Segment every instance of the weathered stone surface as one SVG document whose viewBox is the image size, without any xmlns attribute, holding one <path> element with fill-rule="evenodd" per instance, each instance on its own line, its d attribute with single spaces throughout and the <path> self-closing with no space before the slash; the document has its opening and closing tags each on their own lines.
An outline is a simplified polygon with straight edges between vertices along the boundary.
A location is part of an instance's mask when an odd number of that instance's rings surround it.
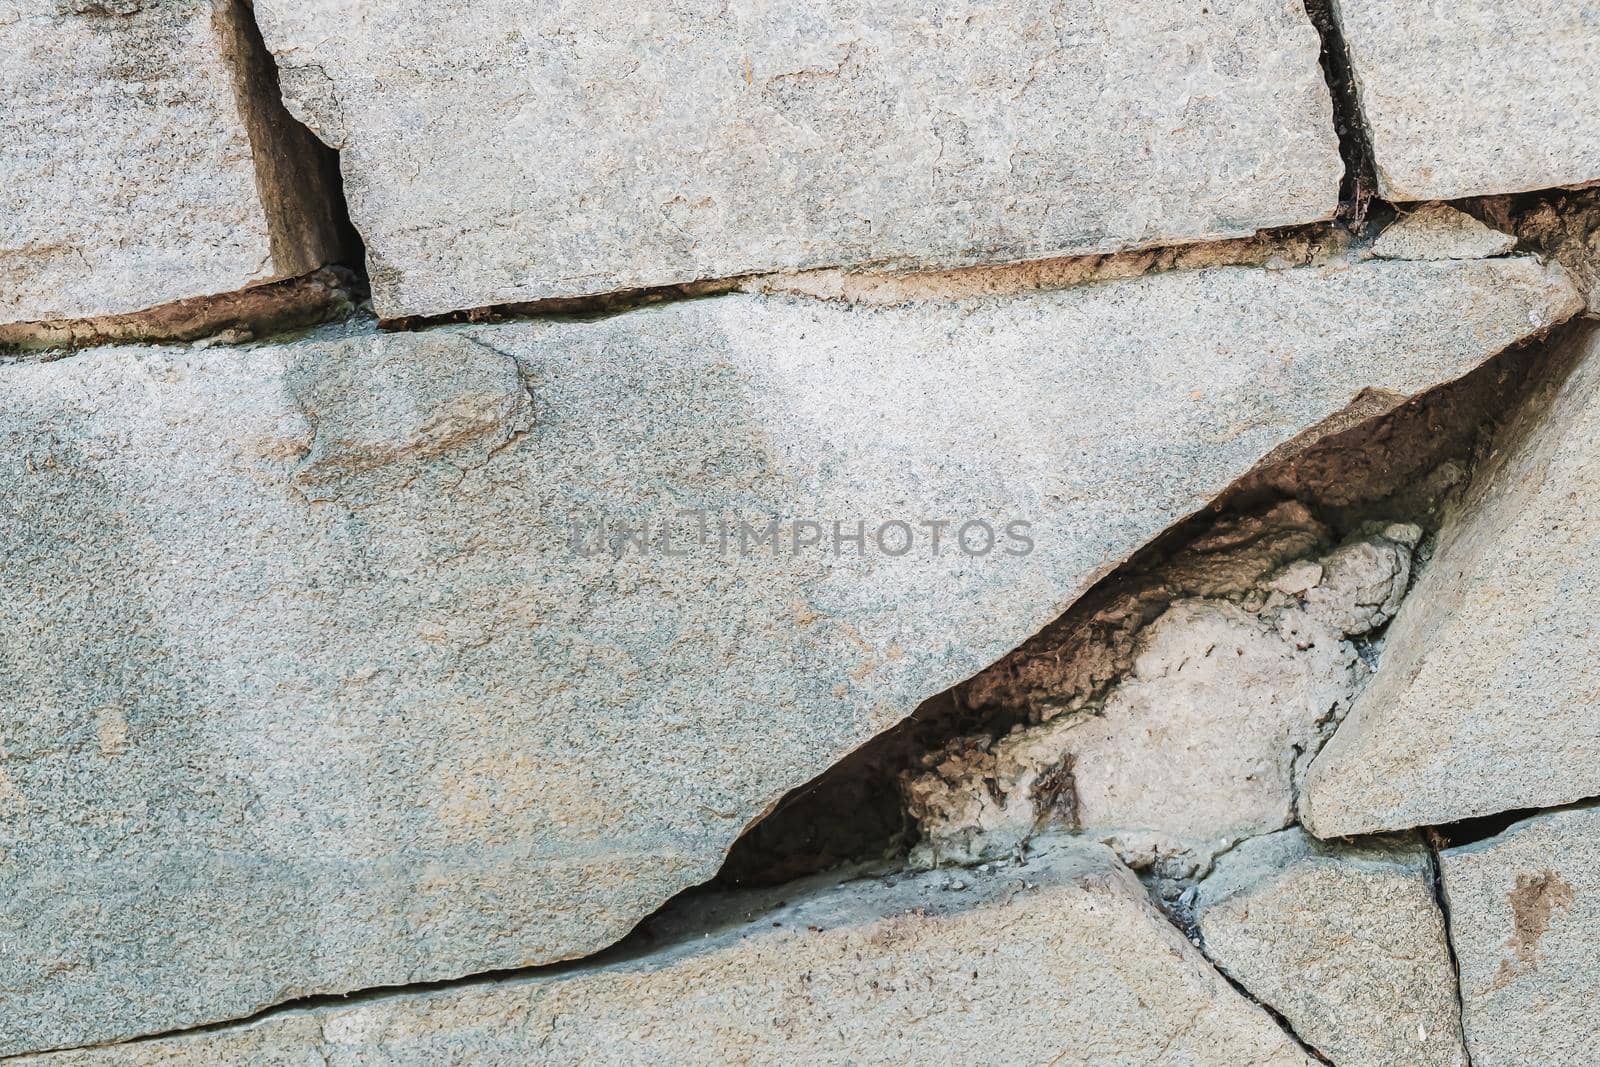
<svg viewBox="0 0 1600 1067">
<path fill-rule="evenodd" d="M 269 58 L 252 35 L 242 0 L 162 0 L 157 3 L 0 0 L 0 97 L 7 101 L 0 118 L 0 323 L 65 320 L 119 314 L 313 271 L 338 257 L 338 239 L 323 149 L 283 114 L 268 72 Z"/>
<path fill-rule="evenodd" d="M 1491 0 L 1438 3 L 1427 0 L 1333 0 L 1356 80 L 1361 111 L 1371 138 L 1380 192 L 1391 201 L 1441 200 L 1579 184 L 1600 179 L 1600 99 L 1592 89 L 1600 74 L 1600 5 L 1593 0 L 1536 0 L 1510 5 Z"/>
<path fill-rule="evenodd" d="M 1328 846 L 1294 828 L 1246 841 L 1218 860 L 1215 870 L 1199 885 L 1194 914 L 1208 956 L 1256 999 L 1280 1013 L 1301 1040 L 1341 1067 L 1465 1067 L 1455 977 L 1443 919 L 1432 891 L 1432 863 L 1426 848 L 1415 839 L 1373 840 L 1354 847 Z"/>
<path fill-rule="evenodd" d="M 1461 977 L 1464 1028 L 1473 1067 L 1520 1067 L 1527 1064 L 1582 1064 L 1600 1061 L 1600 1029 L 1595 1028 L 1595 1005 L 1600 999 L 1600 809 L 1590 806 L 1537 815 L 1519 822 L 1494 838 L 1440 852 L 1441 871 Z"/>
<path fill-rule="evenodd" d="M 906 783 L 909 810 L 924 837 L 912 856 L 920 865 L 1008 857 L 1045 827 L 1077 829 L 1111 842 L 1127 861 L 1164 877 L 1187 878 L 1239 838 L 1281 829 L 1294 821 L 1295 785 L 1304 761 L 1346 710 L 1368 672 L 1350 640 L 1388 622 L 1406 589 L 1418 527 L 1395 525 L 1386 532 L 1346 544 L 1323 558 L 1293 563 L 1264 585 L 1271 594 L 1243 604 L 1221 599 L 1179 600 L 1142 632 L 1131 672 L 1115 685 L 1100 705 L 1017 730 L 997 740 L 967 739 L 930 758 L 931 769 Z"/>
<path fill-rule="evenodd" d="M 1150 903 L 1139 882 L 1102 847 L 1081 845 L 1055 851 L 1024 867 L 968 876 L 959 891 L 941 875 L 845 883 L 777 907 L 754 896 L 694 902 L 713 913 L 710 936 L 690 936 L 649 956 L 547 978 L 525 979 L 286 1014 L 239 1028 L 22 1061 L 52 1067 L 307 1063 L 387 1065 L 574 1063 L 804 1063 L 917 1062 L 1009 1062 L 1113 1067 L 1133 1063 L 1155 1067 L 1308 1067 L 1312 1062 L 1265 1012 L 1239 995 Z"/>
<path fill-rule="evenodd" d="M 1600 437 L 1600 336 L 1590 329 L 1570 340 L 1569 373 L 1561 366 L 1551 390 L 1535 399 L 1508 433 L 1460 514 L 1443 529 L 1435 556 L 1390 628 L 1380 666 L 1370 687 L 1311 767 L 1302 799 L 1302 817 L 1312 833 L 1326 837 L 1445 823 L 1500 811 L 1556 805 L 1600 794 L 1600 693 L 1594 685 L 1600 635 L 1587 591 L 1600 577 L 1600 458 L 1592 444 Z"/>
<path fill-rule="evenodd" d="M 642 11 L 636 4 L 596 0 L 537 6 L 503 0 L 460 6 L 442 19 L 435 4 L 412 0 L 354 12 L 348 3 L 258 0 L 254 9 L 280 66 L 286 103 L 330 144 L 340 147 L 352 217 L 366 240 L 376 308 L 386 318 L 785 269 L 850 265 L 937 268 L 1245 235 L 1262 228 L 1330 217 L 1341 172 L 1316 34 L 1298 2 L 1250 0 L 1203 9 L 1156 0 L 1121 0 L 1094 10 L 1068 0 L 1021 0 L 1003 7 L 839 0 L 799 7 L 751 2 Z"/>
<path fill-rule="evenodd" d="M 1403 216 L 1384 230 L 1373 245 L 1373 254 L 1381 258 L 1418 260 L 1473 259 L 1506 254 L 1516 248 L 1515 236 L 1492 229 L 1472 216 L 1448 205 L 1435 203 L 1425 205 Z"/>
<path fill-rule="evenodd" d="M 1265 452 L 1340 409 L 1364 385 L 1406 395 L 1452 377 L 1577 306 L 1567 281 L 1524 259 L 1445 264 L 1373 263 L 1340 270 L 1181 272 L 1024 298 L 913 308 L 857 308 L 802 299 L 729 295 L 592 320 L 464 328 L 237 349 L 112 348 L 0 372 L 0 690 L 7 694 L 0 737 L 0 1050 L 91 1042 L 232 1017 L 302 994 L 428 980 L 570 958 L 612 943 L 674 892 L 709 877 L 736 836 L 786 792 L 1040 628 L 1110 566 L 1231 483 Z M 926 527 L 904 557 L 827 539 L 791 557 L 792 525 L 774 551 L 719 549 L 715 516 L 843 524 L 950 520 L 936 556 Z M 656 551 L 587 554 L 589 522 L 603 513 L 620 542 L 626 523 L 652 523 Z M 999 543 L 982 559 L 954 547 L 958 522 L 994 522 Z M 685 518 L 662 546 L 659 523 L 690 507 L 712 515 L 705 542 Z M 1031 521 L 1032 553 L 1002 531 L 1010 520 Z"/>
</svg>

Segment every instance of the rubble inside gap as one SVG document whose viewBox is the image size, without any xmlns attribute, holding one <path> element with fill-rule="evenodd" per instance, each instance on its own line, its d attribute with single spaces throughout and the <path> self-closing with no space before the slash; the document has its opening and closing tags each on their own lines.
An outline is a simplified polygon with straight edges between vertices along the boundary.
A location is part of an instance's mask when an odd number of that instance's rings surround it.
<svg viewBox="0 0 1600 1067">
<path fill-rule="evenodd" d="M 1522 195 L 1486 197 L 1462 203 L 1462 207 L 1491 226 L 1517 235 L 1519 246 L 1563 266 L 1586 299 L 1589 318 L 1600 317 L 1600 186 L 1585 189 L 1544 191 Z"/>
<path fill-rule="evenodd" d="M 1231 596 L 1178 599 L 1139 634 L 1131 667 L 1103 695 L 998 737 L 966 736 L 923 758 L 924 771 L 903 777 L 908 810 L 921 835 L 909 858 L 918 868 L 1013 858 L 1042 830 L 1073 830 L 1105 842 L 1129 865 L 1167 883 L 1193 878 L 1238 840 L 1286 828 L 1294 822 L 1297 781 L 1374 670 L 1369 644 L 1397 610 L 1408 586 L 1421 528 L 1409 522 L 1381 524 L 1321 555 L 1290 561 Z M 1284 504 L 1268 518 L 1304 520 L 1303 537 L 1323 542 L 1328 532 L 1299 504 Z"/>
</svg>

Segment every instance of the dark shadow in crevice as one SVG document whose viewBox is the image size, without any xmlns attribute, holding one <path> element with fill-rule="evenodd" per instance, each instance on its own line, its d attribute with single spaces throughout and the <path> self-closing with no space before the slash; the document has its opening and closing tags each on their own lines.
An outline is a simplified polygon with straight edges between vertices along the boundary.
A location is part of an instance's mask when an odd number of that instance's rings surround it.
<svg viewBox="0 0 1600 1067">
<path fill-rule="evenodd" d="M 411 315 L 378 320 L 379 329 L 388 332 L 412 332 L 449 324 L 489 324 L 531 319 L 563 321 L 595 321 L 652 305 L 717 296 L 739 289 L 748 279 L 743 276 L 616 291 L 586 296 L 556 298 L 491 305 L 433 315 Z"/>
<path fill-rule="evenodd" d="M 286 277 L 301 274 L 329 265 L 342 265 L 364 279 L 364 243 L 351 222 L 337 153 L 290 113 L 283 103 L 277 62 L 261 36 L 250 0 L 224 0 L 214 8 L 219 37 L 232 73 L 239 115 L 249 139 L 256 175 L 257 196 L 267 217 L 272 258 L 275 268 Z"/>
<path fill-rule="evenodd" d="M 1305 10 L 1321 40 L 1320 64 L 1332 98 L 1335 129 L 1345 170 L 1340 189 L 1340 204 L 1337 218 L 1358 234 L 1364 230 L 1375 206 L 1385 209 L 1379 214 L 1392 215 L 1392 210 L 1380 199 L 1372 143 L 1361 109 L 1359 93 L 1348 50 L 1336 13 L 1336 0 L 1304 0 Z"/>
<path fill-rule="evenodd" d="M 1455 848 L 1479 843 L 1499 835 L 1525 819 L 1542 814 L 1590 807 L 1600 803 L 1600 797 L 1586 797 L 1567 803 L 1542 807 L 1520 808 L 1465 819 L 1428 828 L 1430 839 L 1437 850 Z"/>
<path fill-rule="evenodd" d="M 335 206 L 332 222 L 338 237 L 339 255 L 337 265 L 350 271 L 354 279 L 354 290 L 360 303 L 370 301 L 370 284 L 366 261 L 366 248 L 364 239 L 352 221 L 345 192 L 345 185 L 340 152 L 322 146 L 331 158 L 328 174 L 330 202 Z"/>
</svg>

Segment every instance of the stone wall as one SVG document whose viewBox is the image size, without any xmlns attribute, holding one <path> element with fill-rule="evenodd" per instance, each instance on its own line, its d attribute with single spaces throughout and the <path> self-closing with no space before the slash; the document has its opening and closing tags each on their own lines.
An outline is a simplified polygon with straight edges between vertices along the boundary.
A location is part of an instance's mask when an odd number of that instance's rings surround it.
<svg viewBox="0 0 1600 1067">
<path fill-rule="evenodd" d="M 1439 1065 L 1582 1064 L 1600 1058 L 1599 639 L 1587 585 L 1600 563 L 1600 155 L 1600 7 L 1590 4 L 1128 0 L 766 5 L 260 0 L 0 0 L 0 698 L 0 1058 L 45 1065 L 678 1062 Z"/>
</svg>

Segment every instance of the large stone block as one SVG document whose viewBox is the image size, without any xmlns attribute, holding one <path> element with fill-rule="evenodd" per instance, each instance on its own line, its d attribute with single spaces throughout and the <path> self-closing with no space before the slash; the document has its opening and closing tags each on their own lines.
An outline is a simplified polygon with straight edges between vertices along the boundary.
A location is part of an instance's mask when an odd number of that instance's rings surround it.
<svg viewBox="0 0 1600 1067">
<path fill-rule="evenodd" d="M 784 794 L 1038 630 L 1118 561 L 1228 486 L 1265 454 L 1337 412 L 1365 386 L 1409 395 L 1470 370 L 1487 356 L 1577 309 L 1567 280 L 1527 259 L 1179 273 L 1011 299 L 866 309 L 796 297 L 720 296 L 608 317 L 325 339 L 241 349 L 119 348 L 0 371 L 0 930 L 0 1052 L 100 1041 L 229 1018 L 305 994 L 437 979 L 578 957 L 615 941 L 677 891 L 711 876 L 731 842 Z M 980 557 L 955 544 L 964 522 L 989 522 L 998 542 Z M 595 550 L 602 516 L 619 552 Z M 968 527 L 968 550 L 987 547 L 983 526 Z M 628 533 L 648 524 L 647 554 Z"/>
<path fill-rule="evenodd" d="M 1450 911 L 1452 934 L 1460 969 L 1464 1027 L 1473 1067 L 1521 1067 L 1528 1064 L 1585 1064 L 1600 1061 L 1600 1029 L 1595 1028 L 1595 1006 L 1600 997 L 1600 809 L 1590 806 L 1538 815 L 1518 822 L 1498 836 L 1440 853 L 1443 885 Z"/>
<path fill-rule="evenodd" d="M 1208 6 L 1125 0 L 1090 7 L 1064 0 L 929 5 L 911 1 L 641 6 L 631 0 L 571 0 L 540 5 L 494 0 L 453 5 L 447 18 L 425 0 L 384 3 L 257 0 L 263 35 L 280 62 L 286 103 L 329 143 L 341 148 L 351 214 L 367 245 L 376 309 L 390 317 L 789 269 L 841 265 L 945 267 L 1226 237 L 1331 216 L 1342 171 L 1316 34 L 1299 0 L 1253 0 Z"/>
<path fill-rule="evenodd" d="M 1441 532 L 1436 554 L 1392 624 L 1375 679 L 1311 767 L 1301 800 L 1306 826 L 1322 838 L 1445 823 L 1502 811 L 1557 805 L 1600 794 L 1600 693 L 1594 681 L 1600 638 L 1589 591 L 1600 578 L 1600 432 L 1600 333 L 1588 328 L 1566 342 L 1570 347 L 1556 361 L 1552 387 L 1535 397 L 1508 432 L 1469 500 Z"/>
<path fill-rule="evenodd" d="M 1457 198 L 1579 184 L 1600 179 L 1600 96 L 1593 91 L 1600 74 L 1600 3 L 1595 0 L 1528 0 L 1513 4 L 1490 0 L 1333 0 L 1353 68 L 1361 111 L 1372 142 L 1380 192 L 1389 199 L 1407 201 Z"/>
<path fill-rule="evenodd" d="M 959 890 L 940 875 L 844 883 L 775 907 L 755 895 L 696 901 L 703 937 L 691 929 L 665 933 L 670 946 L 640 958 L 550 976 L 391 996 L 363 1004 L 291 1012 L 239 1027 L 20 1061 L 40 1067 L 110 1067 L 291 1064 L 435 1065 L 605 1064 L 1010 1062 L 1102 1067 L 1312 1067 L 1313 1063 L 1263 1010 L 1241 997 L 1151 904 L 1139 882 L 1102 847 L 1086 845 L 1050 852 L 1024 867 L 970 875 Z"/>
<path fill-rule="evenodd" d="M 1375 839 L 1350 847 L 1325 845 L 1296 828 L 1249 840 L 1219 859 L 1216 869 L 1199 887 L 1194 916 L 1208 956 L 1255 999 L 1279 1012 L 1302 1040 L 1341 1067 L 1463 1067 L 1465 1063 L 1455 976 L 1444 921 L 1434 895 L 1431 857 L 1420 841 Z"/>
<path fill-rule="evenodd" d="M 0 0 L 0 99 L 0 261 L 0 323 L 68 320 L 121 314 L 309 272 L 338 258 L 340 237 L 334 219 L 337 194 L 327 151 L 284 114 L 270 72 L 270 58 L 261 46 L 242 0 L 58 0 Z"/>
</svg>

